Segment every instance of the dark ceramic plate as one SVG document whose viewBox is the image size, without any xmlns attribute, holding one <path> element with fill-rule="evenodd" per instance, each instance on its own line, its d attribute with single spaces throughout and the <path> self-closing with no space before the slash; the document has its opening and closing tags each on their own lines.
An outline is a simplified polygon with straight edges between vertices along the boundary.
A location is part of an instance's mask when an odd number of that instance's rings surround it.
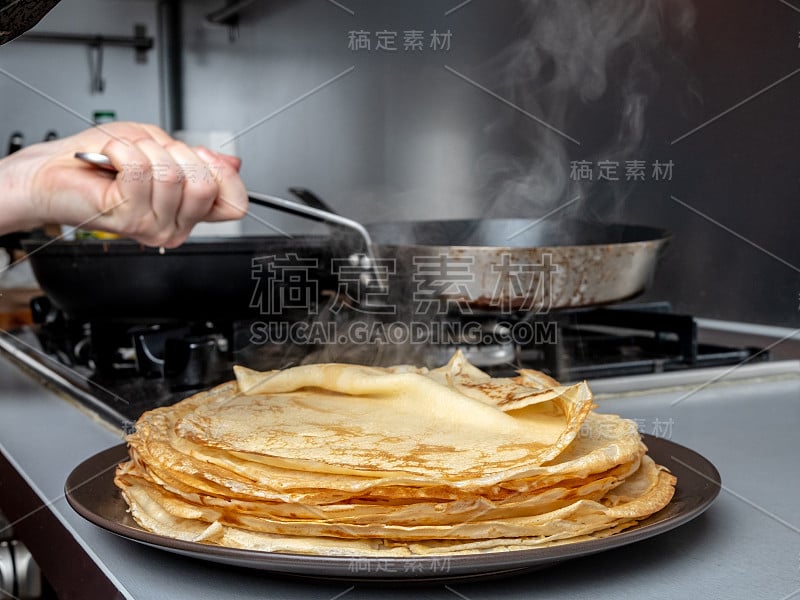
<svg viewBox="0 0 800 600">
<path fill-rule="evenodd" d="M 279 573 L 299 577 L 369 581 L 447 581 L 506 576 L 544 567 L 559 562 L 623 546 L 661 534 L 688 522 L 704 512 L 719 494 L 721 477 L 714 465 L 696 452 L 667 440 L 645 435 L 644 440 L 653 459 L 670 470 L 678 479 L 675 496 L 667 507 L 630 529 L 610 537 L 547 548 L 447 557 L 391 558 L 329 557 L 271 553 L 221 547 L 173 539 L 145 531 L 127 514 L 127 505 L 113 482 L 114 465 L 128 458 L 126 445 L 118 445 L 97 454 L 80 464 L 68 477 L 65 491 L 68 502 L 79 514 L 96 525 L 123 537 L 160 549 L 204 560 Z"/>
</svg>

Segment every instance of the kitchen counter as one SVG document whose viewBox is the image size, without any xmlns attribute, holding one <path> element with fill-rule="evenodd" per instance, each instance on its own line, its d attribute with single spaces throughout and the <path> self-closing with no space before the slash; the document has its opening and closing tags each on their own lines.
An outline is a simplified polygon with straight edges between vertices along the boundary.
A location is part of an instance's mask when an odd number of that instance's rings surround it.
<svg viewBox="0 0 800 600">
<path fill-rule="evenodd" d="M 691 523 L 655 538 L 532 573 L 502 580 L 421 587 L 388 586 L 298 581 L 256 571 L 228 567 L 177 556 L 122 539 L 93 526 L 74 513 L 63 498 L 63 484 L 70 471 L 82 460 L 121 441 L 120 435 L 34 381 L 5 359 L 0 357 L 0 461 L 11 468 L 0 482 L 0 508 L 20 503 L 26 495 L 36 495 L 41 508 L 14 526 L 21 538 L 36 534 L 24 526 L 42 516 L 53 541 L 44 548 L 29 544 L 57 590 L 76 589 L 76 581 L 94 571 L 106 581 L 92 594 L 73 591 L 67 598 L 190 598 L 194 600 L 242 599 L 435 598 L 482 600 L 493 598 L 682 598 L 762 598 L 782 600 L 800 596 L 800 518 L 797 510 L 800 487 L 800 362 L 773 363 L 771 371 L 732 381 L 722 376 L 711 384 L 682 387 L 674 378 L 669 388 L 645 392 L 603 393 L 598 400 L 601 410 L 635 418 L 644 432 L 656 433 L 697 450 L 713 462 L 722 474 L 723 490 L 709 511 Z"/>
</svg>

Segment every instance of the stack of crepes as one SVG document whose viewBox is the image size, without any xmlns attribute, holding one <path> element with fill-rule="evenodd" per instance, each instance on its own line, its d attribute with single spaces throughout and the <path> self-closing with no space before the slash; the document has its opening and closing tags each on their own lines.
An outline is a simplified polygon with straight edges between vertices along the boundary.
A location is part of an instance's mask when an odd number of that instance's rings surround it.
<svg viewBox="0 0 800 600">
<path fill-rule="evenodd" d="M 131 461 L 119 465 L 115 480 L 139 525 L 160 535 L 217 545 L 274 552 L 367 557 L 460 554 L 524 549 L 608 536 L 633 525 L 666 506 L 673 496 L 676 479 L 647 456 L 635 423 L 616 416 L 593 413 L 593 396 L 585 383 L 565 387 L 536 371 L 522 370 L 515 378 L 495 379 L 471 365 L 458 353 L 443 367 L 433 370 L 405 367 L 381 368 L 336 364 L 309 365 L 263 373 L 236 367 L 236 380 L 172 405 L 145 413 L 128 439 Z"/>
</svg>

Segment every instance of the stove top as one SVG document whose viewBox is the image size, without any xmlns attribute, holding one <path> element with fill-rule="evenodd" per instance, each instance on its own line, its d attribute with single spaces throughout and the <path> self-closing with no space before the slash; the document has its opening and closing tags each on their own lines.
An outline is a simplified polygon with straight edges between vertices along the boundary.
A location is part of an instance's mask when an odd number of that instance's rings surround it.
<svg viewBox="0 0 800 600">
<path fill-rule="evenodd" d="M 114 321 L 74 322 L 50 307 L 45 299 L 34 311 L 38 324 L 0 334 L 0 349 L 46 385 L 80 403 L 116 427 L 126 431 L 148 409 L 171 404 L 199 391 L 232 378 L 232 365 L 241 364 L 259 370 L 281 369 L 300 364 L 327 362 L 346 362 L 385 366 L 404 363 L 434 367 L 445 363 L 456 349 L 461 349 L 471 362 L 494 376 L 510 376 L 520 367 L 541 370 L 563 382 L 713 367 L 767 359 L 769 354 L 754 347 L 733 347 L 699 342 L 695 318 L 673 313 L 668 303 L 644 304 L 532 314 L 498 315 L 494 313 L 475 313 L 402 320 L 390 315 L 368 315 L 334 306 L 318 310 L 319 314 L 260 321 L 204 322 L 167 321 L 148 324 Z"/>
</svg>

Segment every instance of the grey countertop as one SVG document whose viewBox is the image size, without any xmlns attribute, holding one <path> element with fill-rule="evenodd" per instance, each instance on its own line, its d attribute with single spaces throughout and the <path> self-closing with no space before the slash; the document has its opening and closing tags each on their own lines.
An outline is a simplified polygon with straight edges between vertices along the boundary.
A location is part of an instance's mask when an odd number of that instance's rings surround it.
<svg viewBox="0 0 800 600">
<path fill-rule="evenodd" d="M 783 599 L 800 598 L 800 466 L 797 459 L 800 448 L 800 368 L 796 362 L 754 379 L 728 380 L 722 376 L 708 386 L 698 383 L 642 393 L 604 394 L 599 398 L 600 410 L 637 419 L 641 429 L 691 447 L 711 460 L 722 473 L 723 491 L 708 512 L 687 525 L 649 540 L 509 579 L 424 587 L 374 586 L 296 581 L 265 573 L 207 563 L 142 546 L 100 530 L 74 513 L 63 498 L 63 484 L 70 471 L 85 458 L 120 442 L 120 436 L 64 400 L 31 381 L 15 367 L 0 358 L 0 451 L 89 555 L 126 598 L 257 599 L 269 598 L 329 600 L 335 598 L 436 598 L 482 600 L 493 598 L 702 598 Z"/>
</svg>

